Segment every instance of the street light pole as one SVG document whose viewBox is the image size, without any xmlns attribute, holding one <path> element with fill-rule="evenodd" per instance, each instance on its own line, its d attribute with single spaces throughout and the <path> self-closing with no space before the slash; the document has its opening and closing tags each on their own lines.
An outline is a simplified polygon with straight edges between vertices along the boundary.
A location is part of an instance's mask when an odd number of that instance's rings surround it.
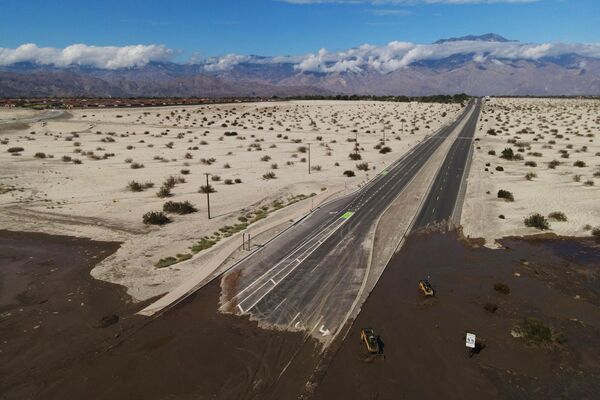
<svg viewBox="0 0 600 400">
<path fill-rule="evenodd" d="M 211 219 L 210 210 L 210 194 L 209 175 L 210 175 L 209 173 L 205 173 L 206 177 L 206 187 L 207 201 L 207 205 L 208 219 Z"/>
</svg>

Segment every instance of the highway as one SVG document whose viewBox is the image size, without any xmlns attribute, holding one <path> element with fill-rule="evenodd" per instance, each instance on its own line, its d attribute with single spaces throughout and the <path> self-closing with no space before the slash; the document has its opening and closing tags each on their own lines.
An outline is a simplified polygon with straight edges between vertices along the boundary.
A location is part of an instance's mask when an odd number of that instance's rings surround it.
<svg viewBox="0 0 600 400">
<path fill-rule="evenodd" d="M 479 111 L 471 115 L 468 120 L 459 137 L 455 140 L 446 157 L 442 166 L 439 171 L 422 208 L 415 221 L 413 228 L 415 230 L 423 228 L 435 223 L 443 221 L 449 221 L 457 206 L 457 200 L 463 201 L 459 197 L 461 185 L 468 174 L 466 170 L 469 153 L 471 149 L 479 115 Z"/>
<path fill-rule="evenodd" d="M 472 115 L 476 122 L 480 103 L 472 101 L 455 121 L 420 143 L 399 160 L 354 194 L 324 205 L 307 218 L 278 237 L 256 254 L 226 273 L 223 278 L 224 294 L 221 300 L 221 311 L 247 314 L 264 324 L 291 330 L 302 330 L 326 342 L 335 335 L 349 317 L 362 293 L 369 274 L 369 258 L 372 241 L 371 233 L 378 218 L 425 164 L 440 145 L 457 127 L 466 116 Z M 462 146 L 454 153 L 463 151 Z"/>
</svg>

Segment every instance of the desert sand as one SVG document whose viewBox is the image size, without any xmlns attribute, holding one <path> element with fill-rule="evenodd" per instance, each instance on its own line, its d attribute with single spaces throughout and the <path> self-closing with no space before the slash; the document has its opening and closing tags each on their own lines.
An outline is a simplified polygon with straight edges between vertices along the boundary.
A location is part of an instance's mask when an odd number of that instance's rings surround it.
<svg viewBox="0 0 600 400">
<path fill-rule="evenodd" d="M 528 235 L 547 232 L 568 236 L 590 236 L 596 227 L 600 227 L 600 144 L 598 140 L 600 133 L 600 101 L 577 99 L 539 99 L 493 98 L 485 103 L 478 128 L 472 164 L 468 178 L 468 185 L 461 223 L 467 236 L 485 238 L 487 245 L 494 247 L 496 239 L 507 236 Z M 525 226 L 524 219 L 536 212 L 548 219 L 549 230 Z M 514 201 L 499 198 L 498 193 L 501 189 L 512 193 Z M 513 157 L 507 156 L 502 154 L 505 149 L 512 149 Z M 566 220 L 560 214 L 550 215 L 557 212 L 563 213 Z"/>
<path fill-rule="evenodd" d="M 203 106 L 126 109 L 71 109 L 66 117 L 33 124 L 26 129 L 0 131 L 0 144 L 0 223 L 5 229 L 33 231 L 124 242 L 118 252 L 101 263 L 91 272 L 97 278 L 124 285 L 135 300 L 143 300 L 168 291 L 202 268 L 215 269 L 242 244 L 237 232 L 245 227 L 239 225 L 260 220 L 250 226 L 264 227 L 254 233 L 277 232 L 276 227 L 301 216 L 322 202 L 358 188 L 428 135 L 452 119 L 460 109 L 459 105 L 413 103 L 297 101 L 293 102 L 239 103 Z M 161 211 L 166 201 L 190 201 L 199 211 L 184 215 L 166 213 L 172 222 L 161 226 L 144 224 L 141 216 L 150 211 Z M 211 220 L 207 216 L 206 195 L 198 191 L 205 184 L 207 172 L 214 191 L 211 195 Z M 192 259 L 163 268 L 156 267 L 159 260 L 178 256 Z M 174 184 L 168 197 L 158 197 L 157 193 L 170 176 Z M 0 110 L 0 120 L 19 117 L 21 110 Z M 150 186 L 133 192 L 129 186 L 132 181 Z M 357 138 L 361 160 L 353 160 L 348 156 L 354 152 Z M 210 241 L 218 241 L 217 245 L 203 250 Z M 360 163 L 367 163 L 368 171 L 357 168 Z M 346 177 L 344 171 L 352 171 L 356 176 Z M 309 143 L 311 174 L 308 168 Z M 189 250 L 203 238 L 201 245 Z M 380 152 L 388 146 L 391 152 Z"/>
</svg>

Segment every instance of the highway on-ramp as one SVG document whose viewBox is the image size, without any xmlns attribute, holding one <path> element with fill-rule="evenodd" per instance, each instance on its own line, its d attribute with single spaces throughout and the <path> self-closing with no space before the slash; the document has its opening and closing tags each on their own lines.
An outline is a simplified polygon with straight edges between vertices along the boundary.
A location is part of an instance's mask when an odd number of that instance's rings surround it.
<svg viewBox="0 0 600 400">
<path fill-rule="evenodd" d="M 408 153 L 355 193 L 322 206 L 307 218 L 278 237 L 260 251 L 225 274 L 222 281 L 223 291 L 221 311 L 248 314 L 262 323 L 284 329 L 305 331 L 326 342 L 332 338 L 344 324 L 360 298 L 369 274 L 370 256 L 373 229 L 379 217 L 426 163 L 436 150 L 467 116 L 478 114 L 479 101 L 472 101 L 455 121 L 421 142 Z"/>
</svg>

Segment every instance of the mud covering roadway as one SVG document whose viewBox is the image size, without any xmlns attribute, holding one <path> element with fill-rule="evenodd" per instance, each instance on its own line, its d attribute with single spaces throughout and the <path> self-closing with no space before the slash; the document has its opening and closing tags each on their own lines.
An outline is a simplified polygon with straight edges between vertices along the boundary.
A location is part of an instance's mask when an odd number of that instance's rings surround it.
<svg viewBox="0 0 600 400">
<path fill-rule="evenodd" d="M 473 100 L 454 122 L 415 146 L 412 151 L 390 166 L 356 193 L 325 205 L 276 239 L 258 253 L 224 275 L 222 283 L 223 293 L 221 310 L 241 314 L 246 314 L 259 321 L 260 325 L 307 332 L 327 344 L 332 340 L 355 309 L 369 275 L 371 241 L 375 225 L 379 217 L 426 163 L 434 152 L 468 115 L 475 115 L 475 121 L 479 112 L 479 103 Z"/>
</svg>

